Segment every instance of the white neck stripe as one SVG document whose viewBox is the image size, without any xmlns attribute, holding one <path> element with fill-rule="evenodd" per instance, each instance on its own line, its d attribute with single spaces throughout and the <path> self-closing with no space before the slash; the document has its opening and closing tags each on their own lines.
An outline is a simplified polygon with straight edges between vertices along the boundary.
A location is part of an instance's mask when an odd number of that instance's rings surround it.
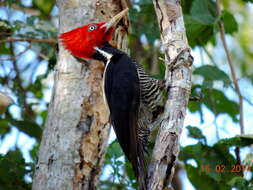
<svg viewBox="0 0 253 190">
<path fill-rule="evenodd" d="M 105 51 L 97 47 L 93 48 L 97 51 L 103 56 L 107 59 L 107 61 L 111 59 L 113 55 L 109 53 L 108 53 Z"/>
</svg>

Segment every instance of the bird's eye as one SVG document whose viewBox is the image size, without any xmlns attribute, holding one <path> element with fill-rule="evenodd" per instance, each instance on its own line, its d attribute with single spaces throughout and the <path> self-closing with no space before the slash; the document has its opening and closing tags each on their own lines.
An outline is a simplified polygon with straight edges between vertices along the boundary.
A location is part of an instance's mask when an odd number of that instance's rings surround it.
<svg viewBox="0 0 253 190">
<path fill-rule="evenodd" d="M 97 25 L 90 25 L 88 29 L 88 31 L 91 31 L 97 28 Z"/>
</svg>

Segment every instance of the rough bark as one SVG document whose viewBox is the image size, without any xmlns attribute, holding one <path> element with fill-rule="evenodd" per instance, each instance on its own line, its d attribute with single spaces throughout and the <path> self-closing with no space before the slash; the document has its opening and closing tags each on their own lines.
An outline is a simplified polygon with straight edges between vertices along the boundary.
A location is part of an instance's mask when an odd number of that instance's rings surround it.
<svg viewBox="0 0 253 190">
<path fill-rule="evenodd" d="M 179 139 L 182 129 L 191 88 L 191 66 L 193 59 L 190 52 L 185 32 L 184 24 L 180 2 L 177 0 L 153 0 L 161 33 L 161 38 L 165 52 L 166 72 L 166 83 L 168 87 L 168 98 L 166 104 L 162 122 L 156 140 L 151 161 L 148 172 L 147 181 L 148 182 L 147 189 L 150 190 L 158 190 L 163 189 L 169 185 L 172 179 L 175 165 L 179 151 Z"/>
<path fill-rule="evenodd" d="M 39 152 L 39 159 L 36 166 L 33 184 L 33 190 L 80 190 L 78 189 L 89 190 L 96 189 L 105 152 L 110 127 L 108 123 L 108 111 L 103 101 L 101 83 L 104 66 L 102 63 L 92 61 L 88 64 L 82 64 L 78 62 L 60 45 L 57 65 L 55 71 L 55 76 L 54 87 L 48 114 L 46 125 L 44 130 Z M 119 12 L 127 7 L 123 1 L 105 0 L 58 0 L 59 14 L 60 21 L 59 28 L 59 33 L 64 32 L 91 22 L 106 21 Z M 128 21 L 126 18 L 121 27 L 117 29 L 115 37 L 118 47 L 126 51 L 127 43 L 126 36 L 127 38 Z"/>
</svg>

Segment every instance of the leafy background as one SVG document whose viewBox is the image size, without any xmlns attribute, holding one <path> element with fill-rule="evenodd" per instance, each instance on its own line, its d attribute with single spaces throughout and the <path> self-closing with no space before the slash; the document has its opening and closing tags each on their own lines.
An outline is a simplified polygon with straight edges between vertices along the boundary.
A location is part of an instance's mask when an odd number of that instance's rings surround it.
<svg viewBox="0 0 253 190">
<path fill-rule="evenodd" d="M 185 125 L 181 140 L 181 150 L 173 183 L 175 189 L 199 189 L 203 190 L 216 189 L 253 189 L 252 168 L 253 157 L 252 150 L 253 139 L 252 134 L 253 114 L 252 110 L 253 57 L 253 0 L 221 0 L 222 15 L 217 17 L 216 4 L 211 0 L 182 0 L 183 11 L 188 40 L 194 55 L 192 96 L 200 100 L 189 103 Z M 47 114 L 47 110 L 53 83 L 53 70 L 56 63 L 56 43 L 58 16 L 58 11 L 53 0 L 8 0 L 0 2 L 0 90 L 13 98 L 15 102 L 6 112 L 0 114 L 0 189 L 7 190 L 31 189 L 33 169 L 37 159 L 37 153 L 42 132 Z M 155 77 L 162 78 L 164 71 L 164 65 L 159 58 L 163 56 L 159 39 L 159 31 L 152 2 L 148 0 L 132 0 L 132 6 L 130 14 L 132 33 L 129 37 L 131 56 L 144 65 L 145 69 Z M 125 159 L 113 134 L 112 134 L 107 152 L 99 189 L 136 189 L 137 185 L 130 165 Z M 245 135 L 240 135 L 238 96 L 233 85 L 227 59 L 220 38 L 218 25 L 220 21 L 224 21 L 226 37 L 241 91 L 243 96 L 244 112 Z M 236 172 L 231 172 L 236 164 L 241 165 Z"/>
</svg>

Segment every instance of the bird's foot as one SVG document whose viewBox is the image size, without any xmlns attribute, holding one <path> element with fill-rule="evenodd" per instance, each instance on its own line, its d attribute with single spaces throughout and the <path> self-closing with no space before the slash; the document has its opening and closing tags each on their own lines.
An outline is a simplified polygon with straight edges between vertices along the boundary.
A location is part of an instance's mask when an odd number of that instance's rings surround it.
<svg viewBox="0 0 253 190">
<path fill-rule="evenodd" d="M 190 53 L 190 49 L 188 48 L 186 48 L 182 50 L 177 56 L 174 60 L 170 61 L 164 59 L 160 57 L 158 58 L 161 60 L 165 62 L 168 66 L 168 70 L 171 71 L 176 69 L 182 66 L 186 66 L 188 67 L 192 65 L 194 59 L 193 58 Z"/>
</svg>

